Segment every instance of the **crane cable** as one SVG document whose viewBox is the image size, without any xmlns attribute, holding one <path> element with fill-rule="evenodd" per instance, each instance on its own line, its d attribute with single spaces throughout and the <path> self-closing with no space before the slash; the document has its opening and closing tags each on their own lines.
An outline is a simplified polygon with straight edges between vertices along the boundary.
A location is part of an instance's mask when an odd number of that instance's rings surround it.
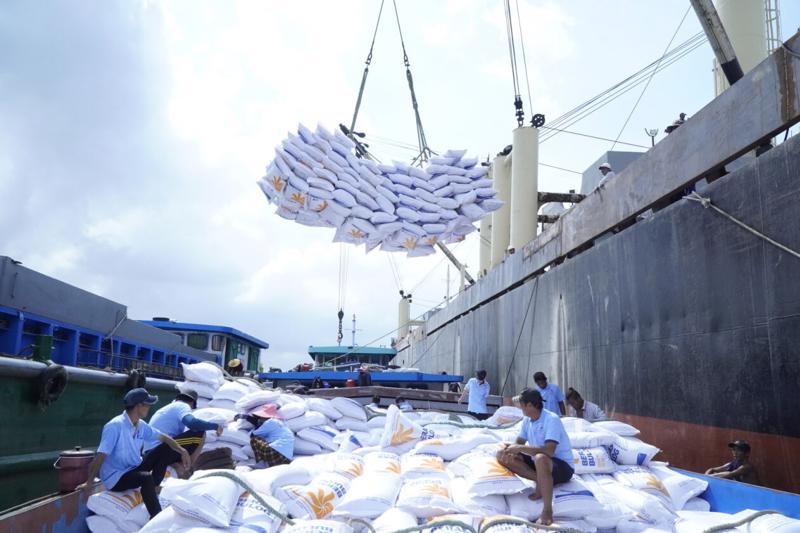
<svg viewBox="0 0 800 533">
<path fill-rule="evenodd" d="M 353 132 L 355 127 L 363 96 L 371 62 L 373 57 L 373 51 L 384 5 L 384 0 L 381 0 L 381 3 L 369 51 L 366 59 L 360 87 L 348 135 L 351 139 L 355 141 Z"/>
<path fill-rule="evenodd" d="M 512 80 L 514 92 L 514 102 L 516 119 L 519 127 L 523 126 L 524 118 L 523 102 L 520 94 L 519 83 L 519 79 L 517 69 L 516 51 L 512 16 L 511 11 L 510 0 L 504 0 L 504 9 L 506 24 L 507 36 L 511 66 Z"/>
</svg>

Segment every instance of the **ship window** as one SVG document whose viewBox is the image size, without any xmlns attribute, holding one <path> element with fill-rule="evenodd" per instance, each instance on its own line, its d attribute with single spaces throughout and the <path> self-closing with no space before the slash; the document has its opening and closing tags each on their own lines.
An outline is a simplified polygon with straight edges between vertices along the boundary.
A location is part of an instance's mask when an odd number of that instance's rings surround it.
<svg viewBox="0 0 800 533">
<path fill-rule="evenodd" d="M 213 335 L 212 338 L 212 351 L 215 351 L 219 352 L 223 350 L 223 336 L 221 335 Z"/>
<path fill-rule="evenodd" d="M 244 343 L 240 343 L 238 346 L 238 352 L 240 355 L 244 355 L 246 352 L 246 347 Z"/>
<path fill-rule="evenodd" d="M 187 336 L 187 345 L 193 348 L 202 350 L 206 350 L 208 346 L 208 334 L 204 333 L 189 333 Z"/>
</svg>

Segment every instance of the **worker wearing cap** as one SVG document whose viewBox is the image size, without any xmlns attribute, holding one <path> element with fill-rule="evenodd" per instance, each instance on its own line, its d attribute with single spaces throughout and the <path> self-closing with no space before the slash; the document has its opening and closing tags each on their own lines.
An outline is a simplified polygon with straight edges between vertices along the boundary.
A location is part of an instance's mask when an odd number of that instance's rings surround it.
<svg viewBox="0 0 800 533">
<path fill-rule="evenodd" d="M 154 429 L 144 421 L 148 414 L 151 405 L 157 403 L 159 397 L 151 395 L 143 388 L 136 388 L 129 391 L 124 397 L 124 412 L 110 420 L 103 428 L 101 439 L 96 455 L 89 468 L 88 480 L 77 488 L 84 489 L 93 484 L 95 477 L 99 472 L 102 485 L 107 489 L 116 492 L 137 488 L 141 489 L 142 498 L 152 519 L 161 509 L 156 493 L 157 479 L 161 480 L 167 467 L 171 463 L 172 455 L 165 453 L 171 451 L 177 453 L 184 467 L 188 468 L 190 460 L 189 453 L 169 436 Z M 141 453 L 144 446 L 153 442 L 161 442 L 167 445 L 162 452 L 148 454 L 144 461 Z"/>
<path fill-rule="evenodd" d="M 571 442 L 558 415 L 544 408 L 544 400 L 538 389 L 524 389 L 519 396 L 519 405 L 525 417 L 515 443 L 499 451 L 496 457 L 498 462 L 517 475 L 536 482 L 536 490 L 529 498 L 533 500 L 541 499 L 543 508 L 538 522 L 544 525 L 551 525 L 553 521 L 553 488 L 555 484 L 565 483 L 572 478 L 574 471 L 571 465 L 573 460 Z"/>
<path fill-rule="evenodd" d="M 603 176 L 599 182 L 597 186 L 599 188 L 603 186 L 607 181 L 615 176 L 611 166 L 607 163 L 603 163 L 597 168 Z"/>
<path fill-rule="evenodd" d="M 751 448 L 748 442 L 741 440 L 729 442 L 728 446 L 733 456 L 733 460 L 721 466 L 708 469 L 705 473 L 714 477 L 733 480 L 753 484 L 759 484 L 759 477 L 756 469 L 749 459 Z"/>
<path fill-rule="evenodd" d="M 171 437 L 191 455 L 192 465 L 202 451 L 206 431 L 216 431 L 218 436 L 222 434 L 223 426 L 197 418 L 191 413 L 197 406 L 198 394 L 194 391 L 188 390 L 178 394 L 173 402 L 163 407 L 154 413 L 150 420 L 149 425 L 160 432 Z M 163 452 L 172 457 L 171 463 L 179 463 L 173 465 L 179 473 L 187 474 L 189 472 L 181 472 L 180 456 L 168 448 L 166 444 L 153 443 L 145 449 L 152 453 L 159 448 L 166 448 Z M 162 479 L 154 478 L 157 485 Z"/>
<path fill-rule="evenodd" d="M 295 439 L 294 434 L 281 419 L 276 406 L 272 404 L 267 404 L 256 410 L 245 418 L 257 427 L 251 433 L 250 443 L 257 463 L 263 462 L 268 467 L 291 463 L 293 456 Z"/>
<path fill-rule="evenodd" d="M 241 376 L 243 373 L 243 366 L 240 360 L 237 358 L 229 361 L 227 365 L 227 369 L 228 373 L 232 376 Z"/>
</svg>

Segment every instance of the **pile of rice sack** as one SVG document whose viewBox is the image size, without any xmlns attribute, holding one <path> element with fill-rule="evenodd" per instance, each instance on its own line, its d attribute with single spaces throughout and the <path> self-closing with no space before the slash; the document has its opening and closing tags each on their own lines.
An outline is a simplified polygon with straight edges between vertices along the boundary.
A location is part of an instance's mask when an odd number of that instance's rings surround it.
<svg viewBox="0 0 800 533">
<path fill-rule="evenodd" d="M 370 533 L 362 521 L 368 521 L 376 533 L 386 533 L 428 524 L 425 532 L 468 533 L 453 520 L 490 533 L 529 533 L 545 530 L 526 524 L 508 522 L 509 517 L 534 522 L 542 511 L 542 502 L 528 499 L 536 483 L 517 477 L 497 462 L 496 451 L 517 438 L 523 418 L 520 408 L 501 407 L 483 423 L 466 416 L 430 411 L 401 412 L 394 404 L 385 410 L 368 408 L 349 398 L 300 397 L 277 390 L 244 391 L 233 401 L 233 408 L 211 407 L 196 410 L 196 417 L 220 416 L 220 420 L 232 420 L 236 413 L 248 413 L 266 404 L 275 404 L 296 437 L 294 459 L 290 464 L 257 469 L 249 445 L 249 429 L 231 421 L 223 435 L 205 446 L 230 447 L 238 464 L 234 470 L 196 472 L 188 481 L 170 477 L 163 482 L 160 497 L 163 511 L 150 521 L 137 491 L 91 495 L 88 508 L 97 514 L 87 520 L 93 533 L 210 533 L 218 531 L 244 533 Z M 705 481 L 681 474 L 652 459 L 660 450 L 636 438 L 638 429 L 618 421 L 591 423 L 575 418 L 562 418 L 572 443 L 575 474 L 570 482 L 555 486 L 553 507 L 556 525 L 564 531 L 638 533 L 700 533 L 711 527 L 732 523 L 752 515 L 754 510 L 733 515 L 709 511 L 709 503 L 699 497 L 708 486 Z M 722 530 L 739 533 L 800 533 L 800 521 L 771 513 L 756 518 L 744 526 Z M 197 373 L 187 372 L 187 376 L 197 380 Z M 231 387 L 226 382 L 216 392 Z"/>
<path fill-rule="evenodd" d="M 503 205 L 492 186 L 492 181 L 486 178 L 487 168 L 478 164 L 477 158 L 464 158 L 466 151 L 452 150 L 431 159 L 424 169 L 396 161 L 387 165 L 355 157 L 353 141 L 338 130 L 332 133 L 320 125 L 314 132 L 300 124 L 296 135 L 291 133 L 275 151 L 275 157 L 268 167 L 266 174 L 258 183 L 270 202 L 277 205 L 278 216 L 309 226 L 337 228 L 333 241 L 365 245 L 367 252 L 379 246 L 382 251 L 405 251 L 411 257 L 433 254 L 436 242 L 456 243 L 476 229 L 472 224 Z"/>
</svg>

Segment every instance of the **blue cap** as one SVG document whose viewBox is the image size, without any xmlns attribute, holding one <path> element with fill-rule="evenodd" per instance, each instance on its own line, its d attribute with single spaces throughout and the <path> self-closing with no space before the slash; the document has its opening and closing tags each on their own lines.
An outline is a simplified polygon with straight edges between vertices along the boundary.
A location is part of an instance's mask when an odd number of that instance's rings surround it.
<svg viewBox="0 0 800 533">
<path fill-rule="evenodd" d="M 158 402 L 158 397 L 149 394 L 145 388 L 135 388 L 126 393 L 124 397 L 124 403 L 126 407 L 132 407 L 141 403 L 144 403 L 148 405 L 152 405 Z"/>
</svg>

